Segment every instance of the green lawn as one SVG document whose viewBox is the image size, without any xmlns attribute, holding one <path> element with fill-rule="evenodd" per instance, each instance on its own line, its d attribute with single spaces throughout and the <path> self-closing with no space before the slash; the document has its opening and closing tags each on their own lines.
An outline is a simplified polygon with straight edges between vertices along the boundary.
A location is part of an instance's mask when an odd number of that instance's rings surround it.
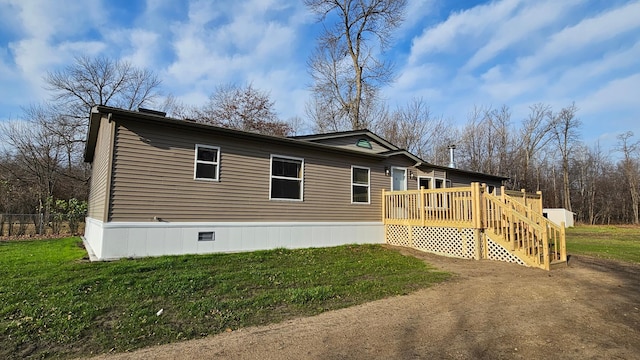
<svg viewBox="0 0 640 360">
<path fill-rule="evenodd" d="M 419 260 L 376 245 L 294 250 L 281 249 L 248 253 L 178 256 L 94 263 L 87 262 L 79 238 L 19 242 L 0 242 L 0 358 L 46 357 L 65 358 L 115 351 L 124 351 L 147 346 L 200 337 L 246 326 L 264 324 L 349 306 L 389 296 L 408 293 L 448 278 L 448 274 L 436 271 Z"/>
<path fill-rule="evenodd" d="M 626 226 L 575 226 L 577 227 L 567 229 L 567 250 L 569 254 L 579 254 L 638 263 L 640 263 L 640 227 Z"/>
</svg>

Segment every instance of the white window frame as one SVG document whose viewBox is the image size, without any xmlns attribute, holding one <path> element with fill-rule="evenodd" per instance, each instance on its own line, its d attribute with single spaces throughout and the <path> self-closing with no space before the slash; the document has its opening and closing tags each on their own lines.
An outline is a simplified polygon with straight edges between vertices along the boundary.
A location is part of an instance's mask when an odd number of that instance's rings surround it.
<svg viewBox="0 0 640 360">
<path fill-rule="evenodd" d="M 304 201 L 304 169 L 305 165 L 304 158 L 293 157 L 289 156 L 274 154 L 270 154 L 269 180 L 269 200 L 282 201 Z M 300 199 L 282 198 L 274 198 L 271 196 L 272 192 L 272 186 L 274 177 L 275 179 L 296 180 L 300 181 Z M 301 161 L 300 178 L 295 178 L 280 176 L 273 176 L 273 162 L 274 158 L 297 161 Z"/>
<path fill-rule="evenodd" d="M 351 185 L 350 190 L 351 188 L 351 204 L 357 204 L 366 205 L 371 203 L 371 188 L 370 184 L 371 178 L 371 171 L 369 167 L 365 167 L 352 165 L 351 168 L 351 182 L 350 180 Z M 367 187 L 367 202 L 358 202 L 354 201 L 354 194 L 353 192 L 354 186 Z M 367 170 L 367 185 L 359 184 L 353 182 L 354 169 L 358 169 Z"/>
<path fill-rule="evenodd" d="M 438 189 L 440 188 L 436 188 L 436 180 L 441 180 L 444 188 L 451 188 L 452 182 L 447 179 L 442 177 L 430 176 L 420 176 L 418 182 L 418 189 L 420 189 L 420 179 L 430 179 L 430 188 L 424 190 Z M 433 209 L 439 209 L 448 208 L 448 202 L 446 197 L 443 197 L 439 200 L 442 202 L 438 205 L 432 204 L 437 201 L 432 200 L 435 195 L 427 195 L 427 200 L 426 208 Z"/>
<path fill-rule="evenodd" d="M 425 190 L 436 189 L 436 180 L 441 180 L 443 184 L 443 188 L 449 188 L 453 187 L 451 181 L 447 179 L 442 177 L 426 176 L 418 176 L 417 188 L 419 191 L 420 187 L 420 179 L 430 179 L 430 188 L 426 188 Z"/>
<path fill-rule="evenodd" d="M 430 185 L 431 185 L 433 181 L 433 177 L 429 176 L 418 176 L 417 179 L 417 189 L 419 190 L 421 189 L 420 184 L 420 180 L 425 179 L 429 179 L 430 181 Z M 425 188 L 425 190 L 429 190 L 431 188 Z"/>
<path fill-rule="evenodd" d="M 206 145 L 200 144 L 196 144 L 194 154 L 194 165 L 193 176 L 194 180 L 205 181 L 210 181 L 219 182 L 220 176 L 220 161 L 221 151 L 220 147 L 216 146 Z M 198 164 L 202 164 L 215 165 L 216 169 L 215 178 L 197 178 L 197 168 Z M 214 150 L 216 150 L 217 156 L 215 161 L 210 161 L 198 160 L 198 148 L 204 148 Z"/>
</svg>

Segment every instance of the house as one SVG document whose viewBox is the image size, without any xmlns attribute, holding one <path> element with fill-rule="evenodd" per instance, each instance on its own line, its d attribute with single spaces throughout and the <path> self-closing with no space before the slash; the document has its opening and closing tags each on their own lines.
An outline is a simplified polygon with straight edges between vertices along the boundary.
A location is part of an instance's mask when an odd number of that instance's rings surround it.
<svg viewBox="0 0 640 360">
<path fill-rule="evenodd" d="M 91 111 L 84 160 L 92 165 L 88 211 L 84 240 L 92 259 L 100 260 L 160 255 L 247 251 L 280 247 L 295 248 L 331 246 L 352 243 L 383 243 L 385 239 L 382 211 L 382 190 L 432 189 L 467 186 L 473 181 L 499 188 L 504 178 L 430 164 L 367 130 L 363 130 L 286 138 L 262 135 L 165 117 L 163 113 L 148 110 L 132 111 L 97 105 Z"/>
</svg>

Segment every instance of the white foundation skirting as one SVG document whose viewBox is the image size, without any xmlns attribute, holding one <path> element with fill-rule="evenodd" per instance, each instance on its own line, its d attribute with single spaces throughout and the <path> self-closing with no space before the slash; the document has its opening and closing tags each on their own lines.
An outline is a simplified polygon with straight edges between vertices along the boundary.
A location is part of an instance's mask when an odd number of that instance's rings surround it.
<svg viewBox="0 0 640 360">
<path fill-rule="evenodd" d="M 382 222 L 258 222 L 245 223 L 237 222 L 213 223 L 191 222 L 110 222 L 106 223 L 87 217 L 84 241 L 92 260 L 110 260 L 128 257 L 134 257 L 252 251 L 279 248 L 294 248 L 327 247 L 347 244 L 384 243 L 384 227 Z M 202 233 L 212 233 L 213 240 L 199 240 L 199 234 L 204 237 L 209 234 Z"/>
</svg>

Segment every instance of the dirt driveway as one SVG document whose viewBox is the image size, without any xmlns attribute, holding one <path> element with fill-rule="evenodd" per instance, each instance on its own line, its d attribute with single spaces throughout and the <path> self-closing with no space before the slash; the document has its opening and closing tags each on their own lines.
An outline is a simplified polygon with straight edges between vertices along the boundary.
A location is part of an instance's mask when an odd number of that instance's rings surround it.
<svg viewBox="0 0 640 360">
<path fill-rule="evenodd" d="M 548 272 L 505 263 L 452 259 L 401 248 L 403 253 L 421 258 L 439 268 L 458 274 L 454 280 L 405 296 L 399 296 L 306 318 L 301 318 L 267 326 L 247 328 L 202 339 L 144 349 L 131 353 L 100 356 L 104 359 L 345 359 L 634 359 L 640 359 L 640 266 L 576 256 L 571 257 L 567 268 Z"/>
</svg>

